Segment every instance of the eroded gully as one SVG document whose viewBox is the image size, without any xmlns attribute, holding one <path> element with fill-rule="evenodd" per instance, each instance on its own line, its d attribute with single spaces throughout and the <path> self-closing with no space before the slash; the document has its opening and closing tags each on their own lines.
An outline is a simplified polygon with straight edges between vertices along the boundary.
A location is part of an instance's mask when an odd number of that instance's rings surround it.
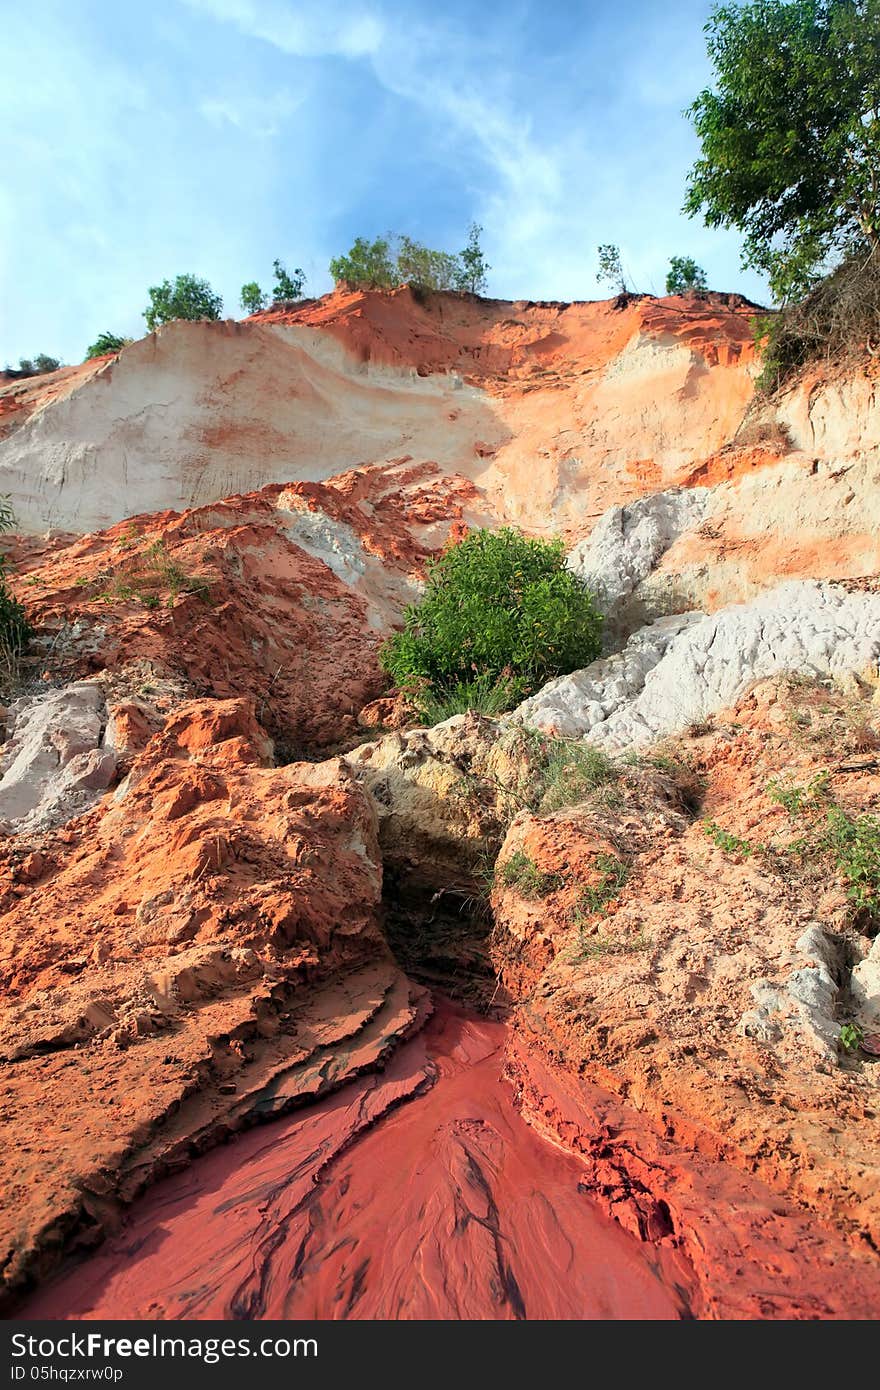
<svg viewBox="0 0 880 1390">
<path fill-rule="evenodd" d="M 502 1070 L 507 1025 L 441 1002 L 425 1030 L 394 1053 L 384 1071 L 361 1077 L 307 1109 L 246 1133 L 158 1184 L 133 1206 L 121 1231 L 83 1261 L 30 1298 L 19 1315 L 30 1318 L 307 1319 L 675 1319 L 688 1315 L 667 1251 L 635 1239 L 601 1212 L 584 1188 L 582 1164 L 538 1137 L 519 1116 Z"/>
</svg>

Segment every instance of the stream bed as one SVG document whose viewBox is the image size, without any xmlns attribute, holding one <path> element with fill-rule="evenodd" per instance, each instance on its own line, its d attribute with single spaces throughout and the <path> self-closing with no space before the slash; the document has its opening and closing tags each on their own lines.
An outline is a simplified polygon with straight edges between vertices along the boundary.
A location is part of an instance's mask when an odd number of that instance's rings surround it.
<svg viewBox="0 0 880 1390">
<path fill-rule="evenodd" d="M 637 1240 L 600 1211 L 585 1188 L 581 1163 L 536 1135 L 520 1117 L 501 1071 L 507 1025 L 442 1002 L 425 1029 L 395 1052 L 383 1071 L 362 1076 L 319 1102 L 233 1139 L 152 1188 L 131 1207 L 121 1231 L 30 1298 L 18 1316 L 29 1318 L 204 1319 L 678 1319 L 689 1313 L 658 1248 Z"/>
</svg>

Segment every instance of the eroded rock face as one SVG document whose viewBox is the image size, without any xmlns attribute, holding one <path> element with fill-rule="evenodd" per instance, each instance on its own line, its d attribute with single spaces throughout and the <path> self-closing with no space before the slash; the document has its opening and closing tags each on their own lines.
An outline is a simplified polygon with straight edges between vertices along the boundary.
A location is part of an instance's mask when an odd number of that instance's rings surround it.
<svg viewBox="0 0 880 1390">
<path fill-rule="evenodd" d="M 495 964 L 519 1000 L 517 1071 L 528 1088 L 528 1054 L 536 1046 L 635 1110 L 664 1141 L 731 1162 L 795 1204 L 808 1207 L 820 1224 L 851 1236 L 865 1252 L 880 1234 L 877 1068 L 846 1053 L 838 1040 L 842 1024 L 861 1017 L 867 1030 L 873 954 L 870 919 L 853 912 L 844 871 L 825 853 L 798 850 L 798 840 L 824 824 L 824 802 L 811 812 L 786 809 L 773 786 L 808 786 L 821 770 L 832 770 L 828 793 L 851 819 L 871 811 L 880 792 L 875 760 L 858 752 L 878 722 L 870 691 L 843 695 L 829 684 L 761 682 L 709 728 L 650 750 L 642 764 L 621 764 L 621 782 L 566 812 L 514 820 L 498 861 L 502 868 L 517 851 L 527 854 L 538 874 L 495 878 Z M 640 778 L 695 776 L 704 783 L 696 819 L 669 805 L 663 783 L 630 789 L 633 768 Z M 649 1184 L 650 1164 L 638 1170 L 650 1193 L 674 1207 L 675 1183 Z M 741 1217 L 729 1206 L 726 1217 L 749 1248 Z M 609 855 L 624 865 L 622 874 L 609 873 Z"/>
<path fill-rule="evenodd" d="M 373 743 L 364 744 L 346 756 L 347 763 L 369 794 L 376 811 L 384 862 L 405 881 L 427 888 L 471 893 L 497 850 L 503 832 L 533 771 L 529 752 L 522 740 L 503 736 L 497 722 L 472 713 L 455 716 L 434 728 L 392 733 Z"/>
<path fill-rule="evenodd" d="M 98 684 L 82 682 L 15 701 L 9 709 L 6 740 L 0 760 L 0 823 L 9 831 L 33 831 L 46 829 L 83 812 L 100 798 L 112 781 L 116 770 L 116 754 L 103 740 L 107 715 L 103 692 Z"/>
<path fill-rule="evenodd" d="M 880 595 L 817 582 L 789 582 L 746 605 L 733 606 L 708 617 L 690 614 L 659 621 L 633 635 L 622 653 L 551 682 L 514 712 L 516 721 L 569 736 L 584 736 L 611 748 L 641 746 L 703 720 L 737 698 L 752 681 L 788 671 L 811 675 L 858 673 L 876 667 L 880 656 Z"/>
<path fill-rule="evenodd" d="M 622 604 L 653 571 L 664 554 L 680 536 L 697 528 L 705 516 L 709 505 L 709 489 L 696 487 L 648 494 L 632 503 L 611 509 L 601 517 L 587 539 L 574 547 L 569 556 L 569 567 L 588 587 L 605 613 L 613 617 Z"/>
<path fill-rule="evenodd" d="M 360 709 L 385 689 L 377 649 L 404 605 L 418 594 L 418 571 L 437 542 L 436 520 L 440 494 L 447 523 L 461 513 L 461 501 L 445 482 L 439 492 L 436 470 L 403 467 L 378 480 L 367 476 L 338 478 L 332 486 L 273 487 L 251 496 L 184 513 L 138 518 L 88 538 L 21 543 L 17 555 L 17 582 L 37 626 L 49 669 L 63 649 L 65 674 L 112 673 L 139 662 L 184 682 L 190 691 L 230 699 L 246 689 L 258 703 L 260 718 L 290 757 L 305 748 L 341 745 L 355 733 Z M 149 688 L 157 682 L 147 673 L 143 683 Z"/>
<path fill-rule="evenodd" d="M 119 1204 L 188 1153 L 372 1065 L 421 1017 L 422 995 L 395 971 L 377 925 L 381 872 L 374 814 L 369 801 L 341 761 L 266 767 L 269 746 L 248 701 L 182 704 L 138 757 L 117 792 L 63 830 L 5 841 L 0 857 L 1 1106 L 4 1112 L 2 1266 L 7 1294 L 48 1269 L 70 1241 L 93 1239 L 113 1223 Z"/>
<path fill-rule="evenodd" d="M 403 458 L 478 482 L 482 498 L 473 513 L 539 526 L 583 534 L 598 513 L 644 491 L 678 483 L 733 437 L 752 394 L 752 306 L 732 295 L 701 300 L 640 298 L 581 304 L 508 303 L 441 294 L 420 305 L 404 288 L 394 292 L 338 292 L 285 313 L 263 314 L 243 323 L 170 323 L 111 358 L 61 373 L 38 389 L 17 382 L 0 388 L 0 488 L 11 495 L 20 524 L 31 532 L 53 527 L 85 532 L 103 529 L 133 514 L 196 507 L 276 482 L 319 482 L 362 466 L 386 467 Z M 107 487 L 107 478 L 125 477 L 125 488 Z"/>
</svg>

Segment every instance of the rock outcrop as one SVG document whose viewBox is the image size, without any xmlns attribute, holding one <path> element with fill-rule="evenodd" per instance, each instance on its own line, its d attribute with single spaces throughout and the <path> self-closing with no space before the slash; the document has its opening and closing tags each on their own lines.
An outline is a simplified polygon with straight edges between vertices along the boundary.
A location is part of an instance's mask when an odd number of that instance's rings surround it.
<svg viewBox="0 0 880 1390">
<path fill-rule="evenodd" d="M 806 580 L 784 584 L 748 604 L 731 606 L 709 617 L 688 613 L 656 622 L 634 634 L 623 651 L 574 674 L 556 679 L 519 707 L 513 717 L 519 722 L 568 737 L 589 737 L 607 747 L 641 746 L 702 721 L 735 700 L 752 681 L 789 671 L 806 675 L 840 675 L 877 670 L 880 663 L 880 591 L 862 591 Z"/>
<path fill-rule="evenodd" d="M 774 400 L 754 397 L 753 306 L 735 296 L 631 297 L 595 304 L 510 303 L 402 291 L 334 294 L 237 323 L 174 323 L 104 359 L 0 387 L 0 492 L 10 492 L 22 531 L 7 540 L 9 580 L 37 630 L 25 659 L 3 665 L 9 698 L 0 768 L 0 1106 L 5 1126 L 0 1261 L 7 1310 L 67 1258 L 111 1237 L 103 1253 L 29 1306 L 50 1316 L 180 1313 L 186 1316 L 583 1316 L 585 1310 L 654 1317 L 871 1317 L 880 1295 L 880 1141 L 876 1128 L 880 971 L 877 946 L 880 630 L 880 439 L 872 366 L 809 373 Z M 588 668 L 550 682 L 500 721 L 466 714 L 421 730 L 404 694 L 389 693 L 378 653 L 442 545 L 471 526 L 514 524 L 537 536 L 559 535 L 607 614 L 605 654 Z M 235 1132 L 292 1110 L 273 1142 L 219 1152 L 166 1194 L 167 1248 L 113 1238 L 140 1193 Z M 509 1012 L 508 1024 L 463 1018 L 446 1006 L 420 1038 L 433 1003 L 416 979 Z M 596 1280 L 596 1248 L 618 1264 L 629 1295 Z M 427 1158 L 408 1186 L 396 1179 L 415 1145 Z M 129 1216 L 139 1233 L 153 1220 L 150 1195 Z M 236 1228 L 216 1261 L 218 1220 Z M 215 1181 L 228 1205 L 206 1203 Z"/>
<path fill-rule="evenodd" d="M 496 873 L 496 961 L 520 1008 L 517 1074 L 526 1078 L 528 1048 L 536 1048 L 634 1110 L 653 1133 L 700 1155 L 723 1159 L 852 1240 L 856 1258 L 868 1258 L 880 1238 L 880 1134 L 876 1125 L 877 1068 L 846 1053 L 839 1040 L 842 1026 L 854 1020 L 871 1029 L 872 917 L 856 912 L 848 892 L 860 870 L 821 845 L 827 804 L 843 808 L 838 826 L 862 824 L 868 834 L 880 791 L 876 759 L 859 751 L 872 734 L 880 746 L 876 708 L 868 692 L 850 696 L 804 679 L 761 683 L 709 726 L 650 750 L 641 761 L 620 764 L 617 784 L 549 817 L 519 816 L 512 822 L 498 865 L 525 853 L 536 870 L 527 878 Z M 675 1214 L 675 1187 L 660 1170 L 651 1184 L 643 1167 L 640 1180 Z M 784 795 L 786 786 L 820 787 L 818 807 Z M 670 782 L 684 776 L 690 813 L 670 799 Z M 610 1146 L 625 1151 L 611 1120 Z M 730 1208 L 723 1220 L 738 1224 Z"/>
<path fill-rule="evenodd" d="M 422 992 L 403 978 L 388 954 L 378 926 L 381 869 L 373 808 L 341 762 L 266 766 L 271 749 L 247 701 L 181 704 L 136 760 L 115 792 L 64 830 L 6 839 L 0 857 L 2 1008 L 0 1012 L 0 1104 L 4 1113 L 2 1267 L 7 1295 L 48 1271 L 70 1245 L 93 1243 L 118 1220 L 119 1208 L 148 1182 L 231 1132 L 321 1093 L 375 1062 L 425 1014 Z"/>
</svg>

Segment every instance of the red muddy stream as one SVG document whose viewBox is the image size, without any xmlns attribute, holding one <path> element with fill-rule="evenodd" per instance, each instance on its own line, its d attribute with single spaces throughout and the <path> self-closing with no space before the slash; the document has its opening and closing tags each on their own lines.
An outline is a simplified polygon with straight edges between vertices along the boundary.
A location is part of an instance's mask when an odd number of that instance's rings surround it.
<svg viewBox="0 0 880 1390">
<path fill-rule="evenodd" d="M 188 1170 L 162 1181 L 134 1205 L 120 1234 L 29 1300 L 19 1316 L 34 1318 L 674 1319 L 688 1314 L 658 1251 L 629 1235 L 600 1212 L 582 1187 L 582 1165 L 540 1139 L 518 1115 L 500 1072 L 506 1027 L 442 1007 L 422 1034 L 399 1049 L 382 1073 L 362 1077 L 318 1104 L 250 1132 L 196 1160 Z"/>
</svg>

